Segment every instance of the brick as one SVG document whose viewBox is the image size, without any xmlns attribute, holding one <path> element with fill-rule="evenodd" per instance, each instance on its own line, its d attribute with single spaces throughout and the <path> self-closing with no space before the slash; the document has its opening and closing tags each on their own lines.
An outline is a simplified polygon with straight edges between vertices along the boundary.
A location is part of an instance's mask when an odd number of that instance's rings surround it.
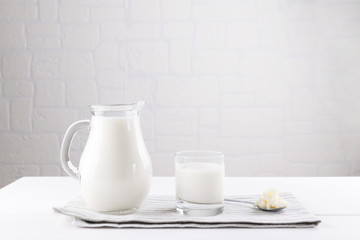
<svg viewBox="0 0 360 240">
<path fill-rule="evenodd" d="M 259 47 L 270 48 L 284 49 L 285 50 L 289 48 L 289 42 L 288 31 L 285 29 L 274 29 L 274 27 L 271 27 L 267 28 L 260 28 L 260 30 L 256 29 L 259 33 L 258 40 Z"/>
<path fill-rule="evenodd" d="M 311 121 L 304 121 L 299 122 L 295 121 L 290 121 L 292 122 L 286 122 L 285 125 L 285 133 L 288 134 L 310 134 L 315 132 L 315 128 L 313 122 Z"/>
<path fill-rule="evenodd" d="M 160 28 L 159 24 L 145 23 L 134 23 L 132 24 L 126 24 L 125 27 L 125 37 L 128 39 L 152 39 L 159 38 L 160 36 Z"/>
<path fill-rule="evenodd" d="M 129 66 L 131 73 L 147 73 L 145 74 L 154 73 L 164 73 L 168 72 L 168 46 L 166 42 L 158 41 L 153 42 L 133 42 L 128 44 L 128 50 Z"/>
<path fill-rule="evenodd" d="M 36 84 L 35 105 L 38 106 L 63 106 L 65 102 L 65 86 L 63 82 L 59 81 L 37 81 Z"/>
<path fill-rule="evenodd" d="M 22 149 L 18 147 L 20 147 L 20 143 L 22 143 L 22 137 L 15 134 L 1 134 L 0 137 L 0 150 L 2 153 L 2 158 L 0 159 L 1 163 L 9 163 L 13 164 L 20 163 L 24 163 L 25 159 L 18 156 L 19 154 L 19 150 L 21 151 Z"/>
<path fill-rule="evenodd" d="M 352 168 L 351 170 L 351 174 L 349 175 L 354 176 L 359 176 L 360 172 L 360 162 L 356 162 Z"/>
<path fill-rule="evenodd" d="M 225 175 L 228 177 L 235 176 L 233 177 L 243 176 L 241 177 L 255 176 L 259 171 L 259 167 L 258 160 L 257 156 L 247 155 L 249 156 L 238 156 L 234 157 L 230 156 L 225 156 Z"/>
<path fill-rule="evenodd" d="M 62 170 L 60 166 L 54 165 L 43 165 L 45 166 L 40 166 L 40 175 L 43 176 L 61 176 L 61 174 Z"/>
<path fill-rule="evenodd" d="M 0 4 L 0 20 L 15 21 L 29 21 L 36 20 L 37 16 L 37 8 L 36 6 L 21 4 L 17 4 L 12 2 L 9 4 L 2 1 Z"/>
<path fill-rule="evenodd" d="M 236 73 L 238 69 L 238 57 L 236 52 L 219 50 L 220 51 L 198 51 L 194 53 L 193 62 L 193 69 L 194 73 L 203 74 L 227 74 Z"/>
<path fill-rule="evenodd" d="M 10 107 L 10 111 L 11 129 L 17 131 L 23 131 L 30 132 L 32 127 L 31 121 L 32 105 L 32 100 L 29 98 L 13 98 L 11 102 Z"/>
<path fill-rule="evenodd" d="M 98 71 L 97 78 L 97 86 L 102 87 L 118 88 L 122 88 L 124 87 L 125 77 L 125 72 L 122 70 L 100 70 L 102 71 Z"/>
<path fill-rule="evenodd" d="M 128 52 L 127 45 L 124 43 L 120 43 L 118 46 L 118 59 L 119 67 L 122 69 L 126 69 L 128 70 Z"/>
<path fill-rule="evenodd" d="M 170 49 L 170 71 L 174 73 L 179 73 L 183 74 L 187 73 L 191 73 L 192 50 L 192 41 L 190 40 L 175 40 L 171 42 Z"/>
<path fill-rule="evenodd" d="M 351 104 L 345 106 L 340 103 L 341 102 L 335 101 L 322 101 L 318 103 L 318 105 L 317 110 L 319 115 L 335 115 L 342 111 L 339 110 L 341 109 L 344 111 L 351 109 L 352 113 L 354 111 L 356 112 L 358 108 L 352 108 L 353 105 Z"/>
<path fill-rule="evenodd" d="M 300 176 L 298 177 L 313 176 L 317 176 L 317 171 L 318 167 L 316 164 L 306 163 L 292 163 L 288 164 L 288 165 L 284 175 L 294 177 Z"/>
<path fill-rule="evenodd" d="M 159 20 L 160 18 L 160 5 L 159 0 L 133 0 L 131 1 L 130 2 L 130 15 L 131 19 L 136 20 Z"/>
<path fill-rule="evenodd" d="M 126 26 L 124 22 L 104 22 L 100 24 L 101 39 L 104 40 L 122 40 L 126 38 L 125 36 Z"/>
<path fill-rule="evenodd" d="M 352 102 L 356 102 L 358 97 L 358 94 L 357 94 L 360 88 L 360 86 L 350 85 L 346 86 L 342 84 L 336 84 L 334 91 L 335 90 L 336 101 Z M 354 78 L 357 79 L 359 78 Z"/>
<path fill-rule="evenodd" d="M 360 57 L 359 59 L 360 51 L 360 46 L 359 42 L 360 42 L 358 38 L 338 38 L 334 39 L 323 41 L 320 51 L 320 67 L 322 71 L 329 72 L 343 72 L 349 69 L 355 69 L 360 63 Z"/>
<path fill-rule="evenodd" d="M 270 53 L 262 51 L 250 51 L 243 54 L 239 60 L 239 64 L 238 66 L 240 74 L 245 77 L 254 77 L 275 78 L 286 77 L 286 71 L 287 63 L 285 58 L 283 55 L 275 53 Z"/>
<path fill-rule="evenodd" d="M 99 40 L 99 29 L 97 25 L 93 24 L 88 24 L 90 25 L 77 25 L 79 26 L 72 25 L 66 26 L 62 26 L 61 40 L 64 48 L 79 49 L 93 49 Z"/>
<path fill-rule="evenodd" d="M 195 137 L 186 137 L 165 136 L 161 137 L 157 137 L 156 140 L 156 148 L 158 151 L 167 152 L 172 152 L 172 154 L 173 154 L 178 151 L 193 149 L 197 149 L 198 143 L 197 138 Z"/>
<path fill-rule="evenodd" d="M 284 143 L 284 152 L 286 153 L 288 161 L 301 163 L 310 163 L 333 162 L 340 161 L 345 158 L 345 154 L 344 149 L 340 140 L 336 135 L 307 135 L 302 136 L 291 136 L 286 138 Z"/>
<path fill-rule="evenodd" d="M 39 17 L 41 21 L 56 21 L 57 17 L 57 0 L 39 0 Z"/>
<path fill-rule="evenodd" d="M 279 11 L 278 7 L 276 3 L 275 4 L 271 1 L 265 0 L 267 1 L 263 1 L 264 3 L 259 4 L 258 7 L 258 11 L 260 14 L 259 13 L 257 19 L 258 27 L 261 28 L 266 28 L 285 29 L 289 24 L 289 23 L 286 19 L 286 15 L 283 11 Z M 275 8 L 277 9 L 270 10 L 266 10 L 266 3 L 270 3 L 268 8 Z"/>
<path fill-rule="evenodd" d="M 326 8 L 324 8 L 320 9 L 322 15 L 326 20 L 335 22 L 348 21 L 356 21 L 360 20 L 359 14 L 358 13 L 360 9 L 360 5 L 356 2 L 347 1 L 348 4 L 340 4 L 345 2 L 341 1 L 336 1 L 334 2 L 339 4 L 330 4 L 326 5 Z"/>
<path fill-rule="evenodd" d="M 358 161 L 358 157 L 360 153 L 360 148 L 358 147 L 360 143 L 360 136 L 356 134 L 353 135 L 349 134 L 345 134 L 340 137 L 339 138 L 343 144 L 344 150 L 345 153 L 346 151 L 346 158 L 348 161 L 352 161 L 356 162 Z"/>
<path fill-rule="evenodd" d="M 349 176 L 351 171 L 350 163 L 342 161 L 341 163 L 333 164 L 327 164 L 319 167 L 318 174 L 316 175 L 321 176 Z"/>
<path fill-rule="evenodd" d="M 288 98 L 286 100 L 287 104 L 285 108 L 286 110 L 286 119 L 289 120 L 304 121 L 308 121 L 313 120 L 313 118 L 315 114 L 316 105 L 317 103 L 316 98 L 316 94 L 313 89 L 301 88 L 296 88 L 289 92 Z"/>
<path fill-rule="evenodd" d="M 95 66 L 99 69 L 116 69 L 118 65 L 117 57 L 118 55 L 117 51 L 117 46 L 115 42 L 102 42 L 96 49 L 94 53 L 95 62 Z"/>
<path fill-rule="evenodd" d="M 340 132 L 340 120 L 338 117 L 330 116 L 318 116 L 314 118 L 314 127 L 318 133 L 336 133 Z"/>
<path fill-rule="evenodd" d="M 85 7 L 77 6 L 73 6 L 63 5 L 58 7 L 59 15 L 59 19 L 61 23 L 79 23 L 88 22 L 90 18 L 90 13 L 89 8 Z"/>
<path fill-rule="evenodd" d="M 276 172 L 282 172 L 282 173 L 286 171 L 286 166 L 284 158 L 285 157 L 281 154 L 269 154 L 265 155 L 261 155 L 258 159 L 259 165 L 259 169 L 260 171 L 271 172 L 271 173 Z"/>
<path fill-rule="evenodd" d="M 212 150 L 217 150 L 218 148 L 218 132 L 216 129 L 206 128 L 200 128 L 199 131 L 199 149 Z"/>
<path fill-rule="evenodd" d="M 88 106 L 97 103 L 97 96 L 96 85 L 94 81 L 76 81 L 70 82 L 67 84 L 68 88 L 67 93 L 67 101 L 69 106 Z"/>
<path fill-rule="evenodd" d="M 26 44 L 26 40 L 24 32 L 24 28 L 23 24 L 13 23 L 0 23 L 0 32 L 2 33 L 0 36 L 0 50 L 18 50 L 25 49 Z"/>
<path fill-rule="evenodd" d="M 154 133 L 154 113 L 145 107 L 145 109 L 142 109 L 140 113 L 140 121 L 142 134 L 145 141 L 150 141 L 153 139 L 154 139 L 155 134 Z M 149 144 L 146 143 L 147 147 Z M 149 149 L 148 149 L 149 151 L 151 150 Z"/>
<path fill-rule="evenodd" d="M 236 19 L 247 20 L 256 19 L 256 11 L 255 2 L 251 1 L 226 0 L 225 0 L 220 2 L 216 1 L 194 1 L 192 9 L 193 18 L 196 20 L 238 20 Z"/>
<path fill-rule="evenodd" d="M 311 22 L 316 21 L 318 16 L 319 12 L 317 9 L 317 5 L 313 3 L 309 2 L 299 2 L 296 4 L 284 4 L 282 7 L 283 11 L 286 13 L 286 17 L 288 21 L 306 21 Z"/>
<path fill-rule="evenodd" d="M 10 120 L 9 105 L 8 101 L 4 100 L 0 100 L 0 113 L 1 111 L 0 118 L 0 130 L 9 130 L 10 126 L 9 128 Z"/>
<path fill-rule="evenodd" d="M 164 37 L 173 38 L 192 38 L 194 33 L 194 28 L 193 23 L 189 22 L 166 22 L 168 23 L 164 23 L 163 30 Z"/>
<path fill-rule="evenodd" d="M 311 86 L 314 82 L 316 68 L 315 70 L 314 66 L 315 62 L 311 58 L 305 57 L 298 57 L 294 58 L 289 58 L 287 59 L 287 63 L 286 70 L 285 68 L 287 78 L 286 80 L 286 84 L 290 86 Z"/>
<path fill-rule="evenodd" d="M 274 83 L 274 81 L 261 81 L 254 84 L 254 88 L 256 89 L 255 96 L 255 98 L 257 105 L 266 106 L 275 106 L 284 105 L 286 97 L 288 93 L 288 88 L 282 84 Z"/>
<path fill-rule="evenodd" d="M 221 110 L 220 131 L 221 136 L 228 137 L 262 136 L 279 136 L 283 134 L 283 114 L 281 110 L 275 109 L 261 109 L 251 108 L 249 109 L 227 109 Z"/>
<path fill-rule="evenodd" d="M 37 53 L 39 54 L 34 54 L 32 65 L 33 78 L 34 77 L 39 79 L 44 78 L 58 78 L 60 74 L 60 69 L 59 65 L 63 62 L 62 55 L 61 53 Z"/>
<path fill-rule="evenodd" d="M 224 107 L 236 107 L 251 106 L 255 106 L 255 98 L 253 94 L 244 94 L 238 93 L 236 94 L 223 94 L 221 97 L 221 105 Z"/>
<path fill-rule="evenodd" d="M 34 90 L 33 83 L 28 81 L 22 81 L 10 80 L 12 81 L 5 82 L 3 87 L 3 91 L 5 96 L 27 97 L 29 97 L 33 96 L 34 92 Z"/>
<path fill-rule="evenodd" d="M 222 151 L 225 155 L 231 155 L 235 154 L 240 155 L 249 155 L 250 153 L 250 144 L 248 139 L 240 138 L 232 139 L 228 139 L 220 138 L 219 141 L 219 150 Z"/>
<path fill-rule="evenodd" d="M 33 37 L 29 36 L 28 38 L 27 36 L 27 45 L 28 49 L 34 49 L 38 50 L 41 49 L 56 49 L 60 48 L 60 41 L 59 37 L 48 37 L 44 36 L 44 37 L 39 36 L 35 36 Z"/>
<path fill-rule="evenodd" d="M 283 144 L 283 139 L 281 138 L 259 138 L 257 139 L 252 139 L 250 140 L 251 146 L 251 152 L 254 153 L 279 153 L 283 152 L 283 148 L 284 148 Z"/>
<path fill-rule="evenodd" d="M 163 18 L 167 20 L 171 19 L 172 20 L 179 20 L 190 19 L 191 15 L 191 9 L 192 1 L 190 0 L 174 0 L 170 1 L 162 1 Z"/>
<path fill-rule="evenodd" d="M 167 77 L 163 77 L 158 79 L 157 84 L 156 97 L 157 103 L 161 106 L 177 106 L 181 107 L 186 106 L 208 106 L 212 107 L 219 104 L 219 93 L 218 88 L 217 79 L 212 77 L 201 77 L 197 78 L 193 77 L 175 78 Z M 201 92 L 201 98 L 199 98 L 199 89 L 204 89 L 204 85 L 207 89 Z"/>
<path fill-rule="evenodd" d="M 248 88 L 245 88 L 244 79 L 240 78 L 238 77 L 240 76 L 221 76 L 219 80 L 219 87 L 222 93 L 223 92 L 245 92 L 245 90 L 247 90 L 246 92 L 252 91 L 252 89 L 251 87 L 249 91 Z"/>
<path fill-rule="evenodd" d="M 113 21 L 115 22 L 120 21 L 124 19 L 124 8 L 122 7 L 117 7 L 114 6 L 110 7 L 101 7 L 91 8 L 91 17 L 92 21 L 97 22 L 109 22 Z"/>
<path fill-rule="evenodd" d="M 32 69 L 33 77 L 39 79 L 47 79 L 70 78 L 79 78 L 83 79 L 90 78 L 95 76 L 94 69 L 94 64 L 92 54 L 88 53 L 74 52 L 69 52 L 64 51 L 60 52 L 54 52 L 38 53 L 34 54 L 32 65 Z"/>
<path fill-rule="evenodd" d="M 3 3 L 10 4 L 8 3 L 15 4 L 13 3 L 20 4 L 33 5 L 37 4 L 37 1 L 35 0 L 2 0 Z"/>
<path fill-rule="evenodd" d="M 24 176 L 39 176 L 39 169 L 37 166 L 29 165 L 3 165 L 0 169 L 0 187 L 2 187 L 8 184 L 13 182 L 18 179 Z"/>
<path fill-rule="evenodd" d="M 61 109 L 43 108 L 39 108 L 34 111 L 33 121 L 34 125 L 34 131 L 36 132 L 57 133 L 55 132 L 64 133 L 71 124 L 77 120 L 77 115 L 75 110 L 69 109 Z M 58 120 L 61 119 L 61 121 Z"/>
<path fill-rule="evenodd" d="M 325 36 L 327 38 L 339 38 L 343 37 L 350 38 L 355 38 L 360 36 L 360 32 L 359 29 L 356 24 L 350 24 L 347 22 L 338 22 L 329 27 L 324 31 L 323 36 Z"/>
<path fill-rule="evenodd" d="M 277 1 L 278 0 L 259 0 L 258 2 L 261 4 L 257 5 L 257 9 L 261 12 L 264 13 L 278 11 L 279 9 L 279 5 Z"/>
<path fill-rule="evenodd" d="M 98 2 L 100 1 L 98 0 L 60 0 L 60 3 L 66 5 L 73 5 L 80 6 L 85 5 L 92 6 Z M 118 1 L 121 2 L 121 0 Z"/>
<path fill-rule="evenodd" d="M 125 99 L 125 95 L 124 90 L 120 89 L 101 89 L 98 91 L 99 97 L 99 102 L 103 104 L 115 104 L 124 103 Z"/>
<path fill-rule="evenodd" d="M 27 25 L 26 30 L 27 34 L 32 35 L 45 36 L 43 35 L 56 36 L 60 34 L 60 28 L 59 24 L 49 23 L 39 23 L 35 24 L 31 24 Z"/>
<path fill-rule="evenodd" d="M 174 176 L 175 169 L 174 168 L 174 153 L 159 153 L 151 155 L 153 172 L 154 176 Z"/>
<path fill-rule="evenodd" d="M 160 135 L 168 135 L 193 136 L 197 134 L 197 114 L 196 110 L 192 109 L 169 109 L 165 110 L 156 110 L 156 116 L 155 125 L 156 133 Z"/>
<path fill-rule="evenodd" d="M 196 30 L 194 38 L 194 44 L 196 49 L 206 49 L 221 48 L 224 46 L 225 26 L 223 23 L 213 22 L 203 22 L 201 23 L 197 23 L 196 26 Z"/>
<path fill-rule="evenodd" d="M 219 122 L 219 112 L 217 109 L 205 108 L 201 108 L 199 111 L 199 124 L 202 126 L 217 126 Z"/>
<path fill-rule="evenodd" d="M 287 34 L 289 41 L 288 47 L 288 52 L 290 55 L 307 56 L 312 55 L 319 50 L 319 45 L 318 41 L 319 33 L 319 29 L 318 25 L 311 22 L 298 22 L 298 24 L 292 24 L 292 27 Z M 327 23 L 326 26 L 330 26 Z"/>
<path fill-rule="evenodd" d="M 125 0 L 94 0 L 96 1 L 95 3 L 102 6 L 120 6 L 125 7 L 127 6 L 127 2 L 126 4 Z"/>
<path fill-rule="evenodd" d="M 140 100 L 144 100 L 147 104 L 152 105 L 154 104 L 154 97 L 153 92 L 154 86 L 154 82 L 152 79 L 144 78 L 130 78 L 132 79 L 127 78 L 125 84 L 126 88 L 125 95 L 126 102 L 136 102 Z"/>
<path fill-rule="evenodd" d="M 342 133 L 343 132 L 357 132 L 357 134 L 360 130 L 360 116 L 358 115 L 352 116 L 341 116 L 340 118 L 339 125 L 340 125 L 339 127 Z"/>
<path fill-rule="evenodd" d="M 30 65 L 31 57 L 29 54 L 25 53 L 9 53 L 11 54 L 4 55 L 2 63 L 2 73 L 3 77 L 8 79 L 19 78 L 29 78 L 30 74 Z"/>
<path fill-rule="evenodd" d="M 40 163 L 58 163 L 59 159 L 59 155 L 60 147 L 57 136 L 48 134 L 30 134 L 21 136 L 13 134 L 0 134 L 0 150 L 3 154 L 1 159 L 5 159 L 7 163 L 18 163 L 22 164 L 26 162 L 31 158 L 33 164 Z"/>
<path fill-rule="evenodd" d="M 94 67 L 92 55 L 89 53 L 79 53 L 65 52 L 67 53 L 62 53 L 61 58 L 61 60 L 59 68 L 59 77 L 72 78 L 80 78 L 82 79 L 87 78 L 94 77 Z"/>
</svg>

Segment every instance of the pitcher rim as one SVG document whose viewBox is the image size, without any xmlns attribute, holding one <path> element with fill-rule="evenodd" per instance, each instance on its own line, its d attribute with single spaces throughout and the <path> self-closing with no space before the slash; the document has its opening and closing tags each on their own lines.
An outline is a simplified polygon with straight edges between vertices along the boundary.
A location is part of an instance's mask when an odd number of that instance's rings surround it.
<svg viewBox="0 0 360 240">
<path fill-rule="evenodd" d="M 90 108 L 92 112 L 95 111 L 138 111 L 142 109 L 145 105 L 146 103 L 143 101 L 139 101 L 137 102 L 126 104 L 99 104 L 91 105 Z"/>
</svg>

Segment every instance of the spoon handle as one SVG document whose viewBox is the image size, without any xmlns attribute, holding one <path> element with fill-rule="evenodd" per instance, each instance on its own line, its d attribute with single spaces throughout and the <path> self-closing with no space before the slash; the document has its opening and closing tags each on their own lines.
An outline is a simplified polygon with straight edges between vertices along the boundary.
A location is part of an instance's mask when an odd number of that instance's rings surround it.
<svg viewBox="0 0 360 240">
<path fill-rule="evenodd" d="M 248 203 L 253 205 L 256 203 L 252 202 L 243 200 L 238 200 L 226 198 L 223 200 L 230 202 L 235 202 L 244 203 Z"/>
</svg>

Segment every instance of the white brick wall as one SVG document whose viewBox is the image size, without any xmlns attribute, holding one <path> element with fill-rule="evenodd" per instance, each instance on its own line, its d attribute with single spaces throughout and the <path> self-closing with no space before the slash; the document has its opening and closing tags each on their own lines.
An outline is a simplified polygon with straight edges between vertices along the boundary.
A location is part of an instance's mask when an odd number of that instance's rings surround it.
<svg viewBox="0 0 360 240">
<path fill-rule="evenodd" d="M 0 0 L 0 187 L 22 176 L 31 175 L 62 175 L 59 159 L 60 142 L 67 127 L 74 121 L 90 117 L 88 104 L 130 102 L 142 99 L 148 103 L 141 118 L 144 137 L 153 161 L 154 175 L 173 175 L 173 153 L 186 149 L 211 149 L 223 151 L 226 155 L 227 175 L 232 176 L 295 176 L 360 175 L 360 1 L 306 1 L 230 0 L 218 1 L 184 0 Z M 71 152 L 78 159 L 86 139 L 86 133 L 82 132 Z"/>
</svg>

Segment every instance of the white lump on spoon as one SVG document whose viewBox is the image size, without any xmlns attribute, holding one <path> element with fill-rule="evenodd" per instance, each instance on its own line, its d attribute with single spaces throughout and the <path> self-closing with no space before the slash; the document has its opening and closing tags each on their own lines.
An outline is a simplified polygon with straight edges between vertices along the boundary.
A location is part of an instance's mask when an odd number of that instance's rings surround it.
<svg viewBox="0 0 360 240">
<path fill-rule="evenodd" d="M 288 206 L 288 204 L 283 198 L 279 196 L 279 191 L 272 189 L 268 189 L 270 190 L 265 191 L 257 201 L 255 204 L 255 206 L 265 210 L 268 209 L 268 210 L 275 209 L 280 209 L 284 208 Z"/>
</svg>

